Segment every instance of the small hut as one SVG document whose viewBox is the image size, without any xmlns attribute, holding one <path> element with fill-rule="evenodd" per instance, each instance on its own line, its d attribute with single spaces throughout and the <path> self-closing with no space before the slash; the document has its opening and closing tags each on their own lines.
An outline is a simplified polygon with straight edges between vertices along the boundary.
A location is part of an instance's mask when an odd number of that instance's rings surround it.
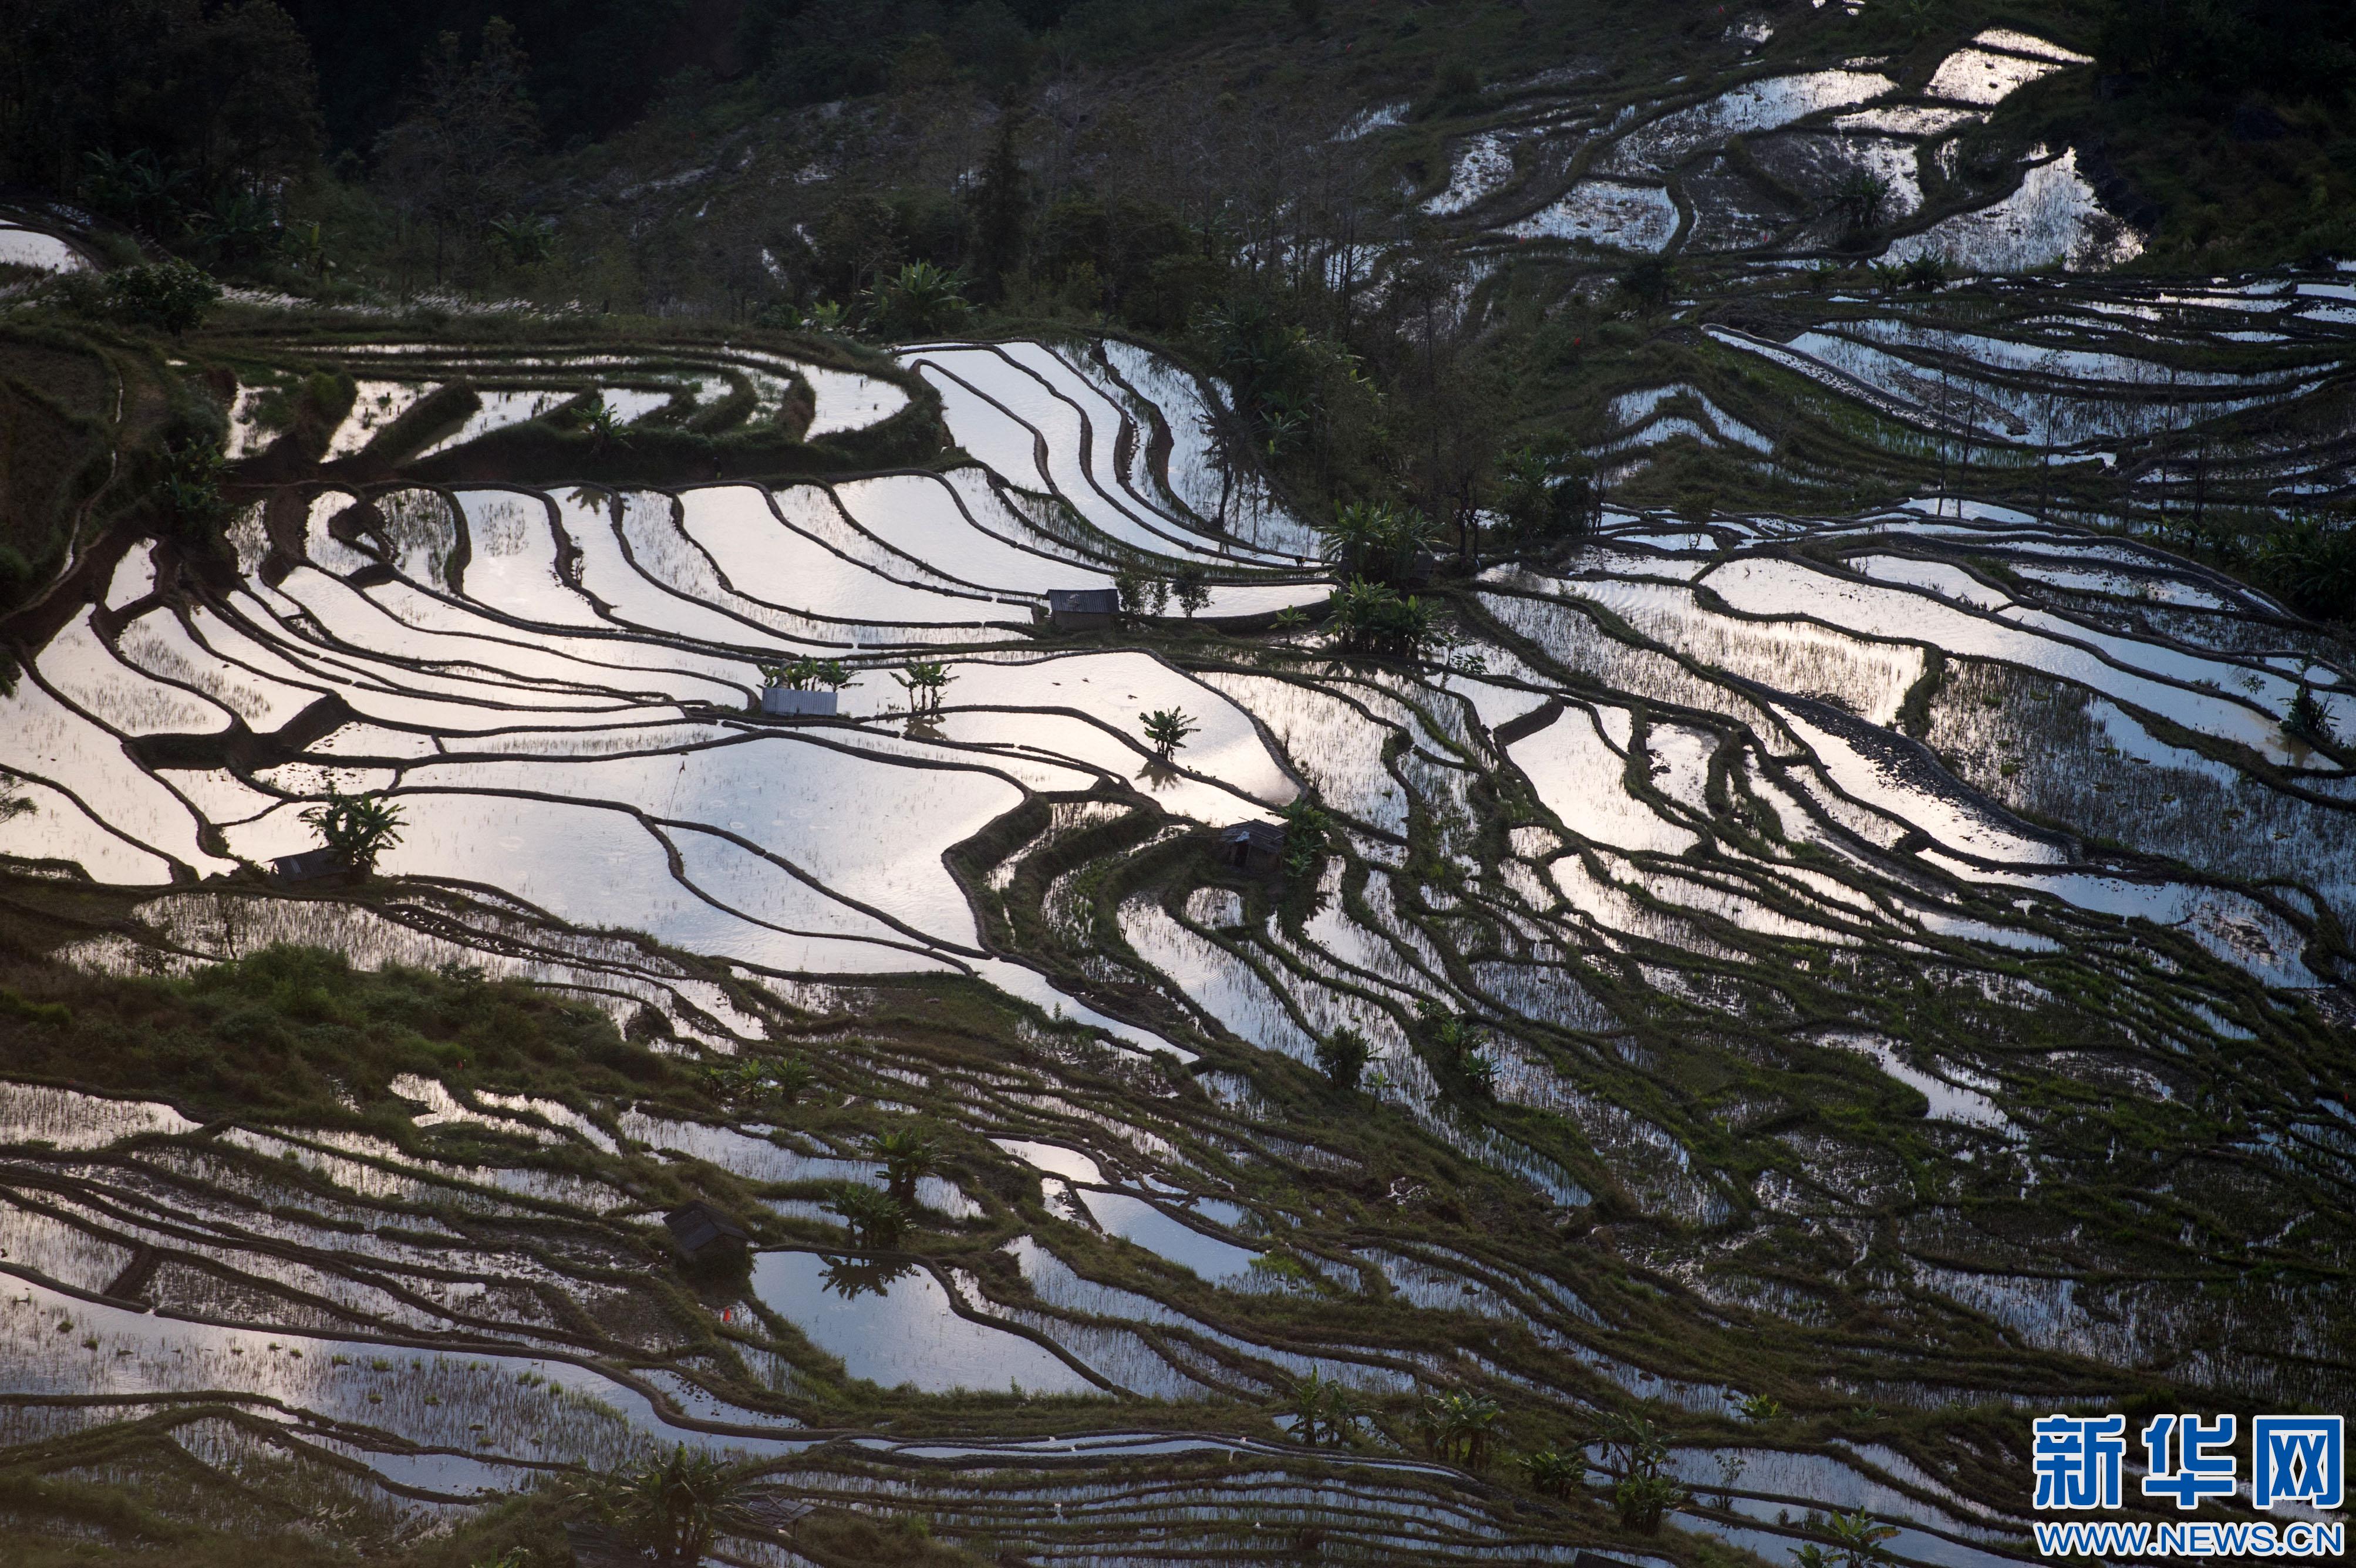
<svg viewBox="0 0 2356 1568">
<path fill-rule="evenodd" d="M 760 700 L 761 711 L 767 716 L 835 716 L 838 712 L 838 695 L 837 691 L 771 686 L 764 688 Z"/>
<path fill-rule="evenodd" d="M 1119 613 L 1119 594 L 1110 588 L 1082 590 L 1050 590 L 1048 593 L 1048 621 L 1055 630 L 1083 630 L 1112 628 Z"/>
<path fill-rule="evenodd" d="M 271 863 L 273 873 L 282 880 L 289 881 L 306 881 L 341 874 L 349 870 L 349 865 L 337 850 L 327 847 L 275 858 Z"/>
<path fill-rule="evenodd" d="M 741 1510 L 752 1522 L 764 1529 L 781 1533 L 794 1526 L 815 1510 L 815 1505 L 808 1500 L 787 1498 L 773 1492 L 754 1495 L 741 1504 Z"/>
<path fill-rule="evenodd" d="M 664 1214 L 664 1221 L 677 1245 L 690 1259 L 701 1259 L 741 1253 L 748 1249 L 752 1241 L 748 1232 L 726 1214 L 699 1199 Z"/>
<path fill-rule="evenodd" d="M 1246 821 L 1223 829 L 1218 837 L 1220 861 L 1256 875 L 1274 870 L 1281 863 L 1286 832 L 1280 825 L 1265 821 Z"/>
</svg>

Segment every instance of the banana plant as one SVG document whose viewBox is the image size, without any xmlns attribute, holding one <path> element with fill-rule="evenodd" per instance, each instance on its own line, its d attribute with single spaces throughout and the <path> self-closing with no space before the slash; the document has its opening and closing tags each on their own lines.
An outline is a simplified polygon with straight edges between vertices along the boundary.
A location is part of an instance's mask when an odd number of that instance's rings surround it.
<svg viewBox="0 0 2356 1568">
<path fill-rule="evenodd" d="M 876 1136 L 870 1142 L 871 1152 L 884 1164 L 888 1191 L 894 1200 L 904 1204 L 913 1202 L 917 1181 L 938 1168 L 940 1154 L 937 1143 L 914 1127 L 902 1126 Z"/>
<path fill-rule="evenodd" d="M 802 658 L 784 663 L 764 663 L 757 666 L 766 686 L 798 691 L 823 688 L 838 691 L 852 684 L 847 667 L 839 660 L 819 660 Z"/>
<path fill-rule="evenodd" d="M 1584 1460 L 1562 1453 L 1552 1445 L 1514 1456 L 1513 1464 L 1523 1471 L 1533 1490 L 1542 1495 L 1559 1499 L 1568 1498 L 1584 1473 Z"/>
<path fill-rule="evenodd" d="M 1422 1418 L 1426 1442 L 1434 1456 L 1457 1463 L 1473 1471 L 1486 1469 L 1493 1445 L 1502 1432 L 1500 1408 L 1494 1400 L 1467 1392 L 1455 1391 L 1426 1397 Z"/>
<path fill-rule="evenodd" d="M 402 808 L 382 795 L 347 795 L 332 789 L 327 801 L 305 810 L 301 818 L 319 834 L 321 844 L 350 869 L 363 876 L 371 872 L 380 854 L 401 842 Z"/>
<path fill-rule="evenodd" d="M 1199 731 L 1200 726 L 1181 709 L 1170 709 L 1141 713 L 1141 726 L 1145 736 L 1153 745 L 1159 757 L 1165 763 L 1172 759 L 1176 750 L 1183 746 L 1189 737 Z"/>
<path fill-rule="evenodd" d="M 1825 1527 L 1836 1544 L 1832 1555 L 1842 1568 L 1872 1568 L 1893 1560 L 1884 1543 L 1900 1533 L 1897 1527 L 1879 1522 L 1861 1509 L 1847 1513 L 1833 1513 L 1826 1519 Z"/>
<path fill-rule="evenodd" d="M 916 714 L 938 714 L 941 710 L 947 687 L 954 677 L 946 663 L 938 661 L 914 661 L 902 672 L 894 674 L 894 678 L 907 694 L 911 712 Z"/>
<path fill-rule="evenodd" d="M 612 446 L 626 443 L 629 439 L 628 429 L 600 396 L 582 409 L 576 418 L 576 425 L 590 440 L 594 450 L 601 453 Z"/>
<path fill-rule="evenodd" d="M 1347 1386 L 1334 1380 L 1325 1379 L 1313 1370 L 1293 1385 L 1290 1405 L 1295 1423 L 1295 1435 L 1307 1445 L 1341 1446 L 1351 1444 L 1358 1435 L 1357 1418 Z"/>
<path fill-rule="evenodd" d="M 850 1185 L 828 1201 L 860 1246 L 889 1247 L 897 1243 L 909 1220 L 905 1207 L 888 1192 L 864 1185 Z"/>
<path fill-rule="evenodd" d="M 722 1531 L 747 1528 L 752 1522 L 745 1511 L 747 1476 L 743 1467 L 727 1464 L 703 1450 L 691 1451 L 681 1444 L 668 1459 L 649 1460 L 613 1475 L 595 1477 L 573 1488 L 577 1504 L 657 1563 L 672 1566 L 701 1563 Z"/>
</svg>

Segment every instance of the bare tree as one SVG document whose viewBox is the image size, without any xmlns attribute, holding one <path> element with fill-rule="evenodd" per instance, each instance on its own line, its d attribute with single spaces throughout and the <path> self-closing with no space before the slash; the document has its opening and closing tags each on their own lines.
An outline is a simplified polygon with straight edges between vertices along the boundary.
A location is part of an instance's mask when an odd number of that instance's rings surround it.
<svg viewBox="0 0 2356 1568">
<path fill-rule="evenodd" d="M 2037 434 L 2040 449 L 2040 497 L 2037 515 L 2041 521 L 2049 517 L 2051 500 L 2051 469 L 2053 450 L 2060 443 L 2056 424 L 2056 411 L 2060 395 L 2062 360 L 2059 348 L 2049 348 L 2037 364 L 2038 372 L 2044 381 L 2045 394 L 2041 427 Z"/>
</svg>

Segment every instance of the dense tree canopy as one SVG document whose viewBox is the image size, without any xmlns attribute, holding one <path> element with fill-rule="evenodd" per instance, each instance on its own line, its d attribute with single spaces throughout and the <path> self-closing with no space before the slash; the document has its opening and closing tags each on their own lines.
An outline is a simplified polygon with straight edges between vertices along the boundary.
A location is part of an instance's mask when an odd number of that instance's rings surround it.
<svg viewBox="0 0 2356 1568">
<path fill-rule="evenodd" d="M 208 8 L 198 0 L 9 0 L 0 10 L 0 179 L 78 196 L 95 181 L 104 187 L 111 161 L 140 158 L 147 168 L 137 179 L 166 189 L 144 193 L 149 201 L 168 194 L 175 206 L 202 208 L 226 191 L 273 184 L 312 164 L 321 144 L 316 80 L 309 49 L 286 13 L 270 0 L 243 0 Z M 151 211 L 117 211 L 126 220 L 154 220 Z M 108 187 L 95 194 L 131 199 L 135 193 Z"/>
<path fill-rule="evenodd" d="M 2340 99 L 2356 81 L 2356 7 L 2342 0 L 2114 0 L 2102 36 L 2106 66 L 2115 70 L 2146 73 L 2157 80 L 2227 97 L 2255 91 L 2287 98 Z"/>
<path fill-rule="evenodd" d="M 738 54 L 762 72 L 774 96 L 786 102 L 817 101 L 873 92 L 966 69 L 996 94 L 1016 91 L 1031 79 L 1036 32 L 1059 23 L 1072 8 L 1067 0 L 965 0 L 951 5 L 933 0 L 751 0 L 740 24 Z"/>
<path fill-rule="evenodd" d="M 692 64 L 712 65 L 714 42 L 725 43 L 730 32 L 719 17 L 733 8 L 691 0 L 412 0 L 403 4 L 355 5 L 348 0 L 285 0 L 289 10 L 322 65 L 327 128 L 336 146 L 365 152 L 398 118 L 419 62 L 445 33 L 475 38 L 495 16 L 510 25 L 518 48 L 532 62 L 529 91 L 554 143 L 601 136 L 626 125 L 644 110 L 664 76 Z"/>
<path fill-rule="evenodd" d="M 376 149 L 385 187 L 402 213 L 430 225 L 435 238 L 437 280 L 443 272 L 444 241 L 454 233 L 466 244 L 478 240 L 513 201 L 526 159 L 536 148 L 540 133 L 539 115 L 525 89 L 530 63 L 517 46 L 514 31 L 502 18 L 493 17 L 471 52 L 457 34 L 446 32 L 434 42 L 406 117 L 380 135 Z"/>
</svg>

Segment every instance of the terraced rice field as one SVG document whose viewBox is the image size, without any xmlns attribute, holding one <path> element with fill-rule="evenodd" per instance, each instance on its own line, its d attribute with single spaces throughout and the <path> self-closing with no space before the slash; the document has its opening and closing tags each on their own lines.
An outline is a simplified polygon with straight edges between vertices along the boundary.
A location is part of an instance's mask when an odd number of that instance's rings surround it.
<svg viewBox="0 0 2356 1568">
<path fill-rule="evenodd" d="M 2094 520 L 2102 508 L 1943 492 L 1846 517 L 1607 514 L 1598 534 L 1550 566 L 1501 561 L 1441 592 L 1450 642 L 1421 662 L 1355 659 L 1285 613 L 1324 603 L 1313 531 L 1220 442 L 1221 390 L 1125 343 L 915 347 L 899 382 L 734 354 L 612 365 L 552 350 L 434 441 L 356 462 L 406 406 L 484 367 L 392 343 L 334 354 L 369 389 L 310 472 L 272 485 L 236 525 L 234 569 L 141 547 L 26 665 L 0 723 L 0 764 L 36 809 L 0 824 L 19 869 L 141 890 L 137 923 L 80 943 L 83 965 L 172 974 L 298 942 L 378 964 L 527 978 L 590 1001 L 683 1061 L 811 1064 L 798 1101 L 749 1091 L 701 1122 L 622 1097 L 537 1098 L 453 1071 L 393 1084 L 394 1136 L 220 1118 L 36 1083 L 0 1084 L 0 1420 L 12 1445 L 73 1443 L 137 1422 L 220 1474 L 267 1453 L 313 1467 L 360 1507 L 426 1514 L 685 1442 L 758 1462 L 784 1489 L 1043 1562 L 1569 1562 L 1582 1547 L 1687 1561 L 1697 1534 L 1783 1560 L 1819 1509 L 1861 1508 L 1898 1527 L 1896 1558 L 1957 1568 L 2027 1556 L 2022 1409 L 2196 1388 L 2226 1402 L 2347 1403 L 2350 1115 L 2318 1090 L 2344 1080 L 2346 929 L 2356 917 L 2356 792 L 2343 765 L 2281 724 L 2300 688 L 2356 731 L 2349 656 L 2253 591 Z M 1627 464 L 1664 426 L 1772 464 L 1809 462 L 1769 393 L 1804 384 L 1820 439 L 2024 475 L 2117 461 L 2136 343 L 2233 321 L 2277 341 L 2179 389 L 2210 420 L 2259 399 L 2321 403 L 2335 294 L 2265 283 L 2175 298 L 2024 285 L 1977 336 L 1862 307 L 1797 333 L 1729 321 L 1706 335 L 1724 381 L 1634 389 L 1615 406 Z M 929 395 L 966 462 L 782 485 L 499 482 L 497 439 L 589 387 L 619 421 L 793 408 L 798 440 L 864 430 Z M 1494 1400 L 1507 1447 L 1584 1450 L 1612 1411 L 1656 1420 L 1693 1494 L 1658 1541 L 1630 1542 L 1584 1488 L 1552 1499 L 1428 1453 L 1416 1412 L 1444 1391 Z M 1672 166 L 1721 132 L 1871 106 L 1887 89 L 1862 74 L 1681 111 L 1616 144 L 1612 178 Z M 369 882 L 290 883 L 267 867 L 315 842 L 300 814 L 331 789 L 388 793 L 406 827 Z M 883 1176 L 868 1135 L 915 1119 L 944 1143 L 899 1245 L 859 1245 L 825 1200 Z M 1047 593 L 1200 572 L 1207 603 L 1080 633 L 1048 624 Z M 657 1217 L 691 1190 L 744 1219 L 759 1250 L 740 1276 L 680 1274 Z M 1327 814 L 1269 875 L 1226 865 L 1211 834 L 1312 799 Z M 766 715 L 760 666 L 814 656 L 850 669 L 833 715 Z M 2296 485 L 2343 459 L 2335 433 L 2249 453 L 2240 483 Z M 1298 1441 L 1311 1377 L 1348 1390 L 1351 1443 Z M 1955 68 L 1958 103 L 2038 68 L 2001 38 Z M 1327 1088 L 1315 1052 L 1346 1025 L 1376 1052 L 1360 1091 Z M 1201 729 L 1164 760 L 1137 721 L 1172 707 Z M 919 660 L 947 667 L 937 709 L 903 684 Z"/>
<path fill-rule="evenodd" d="M 1996 27 L 1957 46 L 1916 85 L 1901 84 L 1887 58 L 1861 57 L 1833 68 L 1772 75 L 1755 66 L 1707 91 L 1696 84 L 1627 97 L 1577 69 L 1498 90 L 1504 104 L 1451 148 L 1448 171 L 1420 204 L 1472 251 L 1537 241 L 1578 254 L 1727 256 L 1759 261 L 1845 251 L 1902 261 L 1933 253 L 1965 272 L 2103 272 L 2141 253 L 2142 237 L 2104 207 L 2073 148 L 2030 145 L 2008 167 L 1963 167 L 1961 138 L 2023 87 L 2058 72 L 2091 69 L 2091 58 L 2024 32 Z M 1343 128 L 1344 139 L 1379 133 L 1398 121 L 1362 118 Z M 1843 208 L 1860 178 L 1879 187 L 1868 209 Z"/>
</svg>

